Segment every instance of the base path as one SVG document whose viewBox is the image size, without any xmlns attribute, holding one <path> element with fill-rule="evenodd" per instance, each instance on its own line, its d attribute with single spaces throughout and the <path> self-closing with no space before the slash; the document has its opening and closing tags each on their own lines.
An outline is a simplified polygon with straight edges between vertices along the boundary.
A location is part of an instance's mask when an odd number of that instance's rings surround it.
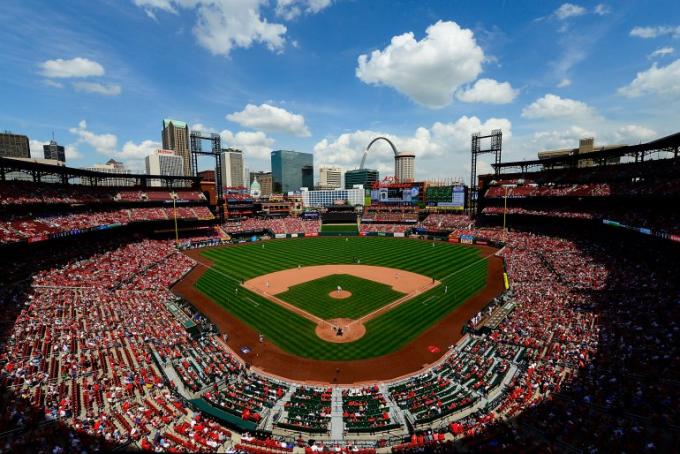
<svg viewBox="0 0 680 454">
<path fill-rule="evenodd" d="M 303 383 L 320 384 L 355 384 L 374 383 L 416 373 L 427 367 L 445 354 L 449 346 L 455 344 L 462 336 L 462 327 L 492 299 L 504 291 L 502 258 L 492 255 L 496 249 L 485 246 L 465 246 L 481 249 L 481 256 L 488 256 L 488 278 L 487 285 L 400 350 L 380 357 L 353 361 L 323 361 L 304 358 L 289 354 L 267 340 L 260 345 L 258 332 L 237 318 L 194 287 L 195 282 L 206 272 L 206 266 L 197 266 L 183 279 L 171 288 L 175 293 L 189 301 L 229 336 L 227 343 L 234 353 L 254 369 L 270 375 L 277 376 Z M 210 261 L 201 255 L 201 248 L 184 252 L 204 265 L 211 265 Z M 247 355 L 239 354 L 242 346 L 247 346 L 258 351 Z M 432 353 L 427 349 L 431 344 L 440 348 L 440 352 Z M 314 239 L 302 239 L 302 241 L 314 241 Z"/>
</svg>

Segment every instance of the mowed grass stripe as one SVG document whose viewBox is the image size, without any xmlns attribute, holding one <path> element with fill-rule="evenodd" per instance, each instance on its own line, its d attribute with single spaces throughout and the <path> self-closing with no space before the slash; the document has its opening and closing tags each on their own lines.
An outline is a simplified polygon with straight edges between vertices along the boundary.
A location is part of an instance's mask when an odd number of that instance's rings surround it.
<svg viewBox="0 0 680 454">
<path fill-rule="evenodd" d="M 415 240 L 383 238 L 327 238 L 270 241 L 262 248 L 261 243 L 205 250 L 202 254 L 213 261 L 215 269 L 238 280 L 229 279 L 215 271 L 208 270 L 197 284 L 197 288 L 216 301 L 236 316 L 290 353 L 310 358 L 333 360 L 352 360 L 383 355 L 400 348 L 431 326 L 483 286 L 486 281 L 486 261 L 481 261 L 478 249 L 469 247 L 439 243 L 433 248 L 430 243 Z M 311 265 L 352 263 L 353 257 L 359 257 L 362 264 L 392 267 L 442 279 L 442 285 L 422 294 L 368 322 L 366 335 L 355 343 L 335 344 L 324 342 L 315 335 L 313 323 L 243 288 L 235 295 L 237 281 L 279 270 Z M 245 298 L 257 302 L 257 307 Z M 448 284 L 448 293 L 442 293 Z M 458 269 L 463 270 L 451 276 Z"/>
</svg>

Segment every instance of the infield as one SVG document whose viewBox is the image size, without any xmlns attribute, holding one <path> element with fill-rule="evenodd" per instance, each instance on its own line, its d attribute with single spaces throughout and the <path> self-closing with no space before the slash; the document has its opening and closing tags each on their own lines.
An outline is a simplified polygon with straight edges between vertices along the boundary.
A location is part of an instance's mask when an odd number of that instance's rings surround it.
<svg viewBox="0 0 680 454">
<path fill-rule="evenodd" d="M 431 243 L 416 240 L 381 238 L 331 238 L 300 240 L 284 240 L 204 250 L 200 255 L 214 262 L 196 283 L 196 288 L 282 349 L 296 356 L 325 360 L 353 360 L 381 356 L 400 349 L 455 308 L 485 285 L 487 276 L 487 261 L 476 248 L 440 243 L 434 247 Z M 367 332 L 355 342 L 332 343 L 319 338 L 316 333 L 317 323 L 246 288 L 239 288 L 242 280 L 282 270 L 314 265 L 352 264 L 357 263 L 387 267 L 433 277 L 441 284 L 383 312 L 364 323 Z"/>
</svg>

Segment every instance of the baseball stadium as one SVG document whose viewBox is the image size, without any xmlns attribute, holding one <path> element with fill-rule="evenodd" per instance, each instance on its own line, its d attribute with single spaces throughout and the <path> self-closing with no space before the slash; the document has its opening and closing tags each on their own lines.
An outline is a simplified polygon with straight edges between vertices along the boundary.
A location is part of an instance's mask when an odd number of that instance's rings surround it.
<svg viewBox="0 0 680 454">
<path fill-rule="evenodd" d="M 263 202 L 243 189 L 231 188 L 218 197 L 199 177 L 163 176 L 163 187 L 151 186 L 147 175 L 126 174 L 127 184 L 107 173 L 0 158 L 3 336 L 0 360 L 2 383 L 2 440 L 15 452 L 76 439 L 89 450 L 146 450 L 276 453 L 333 451 L 359 453 L 505 450 L 552 451 L 623 450 L 644 451 L 650 439 L 660 451 L 671 452 L 678 447 L 676 346 L 679 286 L 677 210 L 680 193 L 680 133 L 642 144 L 532 161 L 496 162 L 493 173 L 473 177 L 476 187 L 428 182 L 377 181 L 364 191 L 366 205 L 305 206 L 299 194 Z M 632 429 L 614 439 L 608 431 L 613 425 Z M 477 147 L 478 153 L 501 151 Z"/>
</svg>

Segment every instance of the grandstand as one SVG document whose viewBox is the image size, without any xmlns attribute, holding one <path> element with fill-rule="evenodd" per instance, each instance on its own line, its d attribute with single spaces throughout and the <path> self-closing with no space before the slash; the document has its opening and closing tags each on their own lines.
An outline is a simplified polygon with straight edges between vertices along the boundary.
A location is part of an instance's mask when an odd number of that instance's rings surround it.
<svg viewBox="0 0 680 454">
<path fill-rule="evenodd" d="M 0 434 L 4 451 L 53 451 L 57 445 L 93 451 L 117 449 L 159 451 L 316 452 L 325 449 L 347 452 L 499 451 L 675 452 L 679 443 L 677 365 L 679 280 L 680 134 L 644 144 L 589 154 L 586 158 L 602 166 L 579 167 L 579 156 L 498 164 L 498 174 L 482 176 L 476 224 L 460 214 L 423 212 L 411 206 L 365 207 L 360 224 L 427 238 L 427 248 L 440 246 L 433 238 L 495 247 L 492 254 L 502 258 L 509 288 L 471 317 L 456 345 L 444 346 L 436 360 L 414 374 L 368 383 L 311 383 L 268 374 L 242 358 L 258 354 L 259 343 L 246 344 L 252 352 L 231 350 L 226 339 L 239 333 L 220 331 L 214 317 L 173 293 L 173 285 L 208 265 L 176 249 L 174 227 L 175 212 L 184 243 L 202 246 L 235 242 L 230 236 L 281 237 L 318 236 L 325 224 L 357 223 L 354 211 L 330 209 L 318 216 L 241 216 L 218 227 L 194 179 L 166 177 L 167 188 L 147 188 L 145 176 L 131 176 L 134 186 L 116 187 L 77 184 L 75 178 L 101 181 L 109 175 L 0 159 L 2 175 L 19 171 L 36 176 L 34 181 L 0 181 L 0 226 L 2 326 L 0 349 Z M 47 172 L 59 172 L 60 183 L 40 182 Z M 385 239 L 394 243 L 394 258 L 409 240 Z M 500 228 L 504 214 L 510 229 Z"/>
</svg>

